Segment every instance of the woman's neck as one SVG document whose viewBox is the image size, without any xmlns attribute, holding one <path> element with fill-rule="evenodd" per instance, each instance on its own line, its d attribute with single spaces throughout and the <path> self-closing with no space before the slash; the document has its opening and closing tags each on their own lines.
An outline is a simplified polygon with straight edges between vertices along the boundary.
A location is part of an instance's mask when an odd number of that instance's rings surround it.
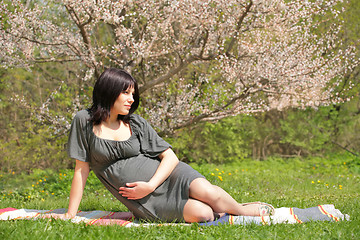
<svg viewBox="0 0 360 240">
<path fill-rule="evenodd" d="M 110 116 L 107 120 L 103 121 L 103 125 L 104 125 L 109 128 L 112 129 L 117 129 L 119 128 L 121 124 L 121 120 L 120 119 L 119 121 L 117 116 Z"/>
</svg>

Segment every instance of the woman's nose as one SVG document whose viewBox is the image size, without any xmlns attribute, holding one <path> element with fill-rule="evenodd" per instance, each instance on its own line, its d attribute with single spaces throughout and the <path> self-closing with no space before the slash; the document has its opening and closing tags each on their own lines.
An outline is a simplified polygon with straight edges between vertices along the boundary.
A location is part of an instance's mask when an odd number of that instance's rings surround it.
<svg viewBox="0 0 360 240">
<path fill-rule="evenodd" d="M 128 100 L 128 102 L 133 103 L 134 102 L 134 98 L 133 95 L 131 95 Z"/>
</svg>

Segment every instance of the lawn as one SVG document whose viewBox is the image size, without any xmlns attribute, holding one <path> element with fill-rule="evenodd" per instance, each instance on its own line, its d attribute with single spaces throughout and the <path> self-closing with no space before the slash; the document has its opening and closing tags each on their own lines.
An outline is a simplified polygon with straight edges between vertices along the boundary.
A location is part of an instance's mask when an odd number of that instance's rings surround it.
<svg viewBox="0 0 360 240">
<path fill-rule="evenodd" d="M 359 159 L 351 156 L 336 156 L 329 158 L 293 159 L 271 159 L 264 161 L 253 161 L 249 160 L 225 165 L 191 165 L 214 183 L 222 187 L 240 202 L 261 201 L 270 203 L 277 207 L 295 207 L 304 208 L 311 207 L 321 204 L 334 204 L 336 208 L 345 213 L 350 215 L 351 220 L 342 222 L 313 222 L 293 225 L 289 224 L 282 224 L 267 226 L 249 225 L 251 226 L 227 225 L 208 227 L 201 227 L 195 223 L 190 226 L 174 226 L 127 228 L 116 226 L 89 226 L 82 224 L 74 224 L 68 221 L 56 220 L 41 220 L 33 221 L 21 220 L 0 222 L 0 239 L 108 239 L 112 238 L 121 239 L 300 239 L 360 239 L 360 205 L 359 201 L 360 183 L 360 166 Z M 45 209 L 66 208 L 72 175 L 72 170 L 65 170 L 58 172 L 51 170 L 35 170 L 30 174 L 23 174 L 15 172 L 0 173 L 0 187 L 1 191 L 0 208 L 7 207 Z M 88 180 L 83 200 L 80 207 L 81 210 L 99 210 L 126 211 L 126 208 L 109 194 L 92 173 Z"/>
</svg>

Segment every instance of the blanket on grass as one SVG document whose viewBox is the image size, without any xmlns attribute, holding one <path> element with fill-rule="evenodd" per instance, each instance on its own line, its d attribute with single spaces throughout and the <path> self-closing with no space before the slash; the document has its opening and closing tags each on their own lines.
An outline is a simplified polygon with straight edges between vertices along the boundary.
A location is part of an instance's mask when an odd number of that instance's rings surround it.
<svg viewBox="0 0 360 240">
<path fill-rule="evenodd" d="M 320 205 L 316 207 L 303 209 L 297 208 L 290 208 L 284 207 L 275 209 L 275 214 L 270 216 L 257 217 L 249 216 L 236 216 L 227 214 L 215 221 L 203 223 L 199 223 L 200 226 L 214 226 L 222 224 L 245 225 L 249 224 L 266 225 L 285 223 L 289 224 L 309 222 L 310 221 L 335 221 L 348 220 L 350 219 L 349 215 L 342 213 L 332 205 Z M 89 225 L 110 225 L 114 224 L 126 227 L 142 226 L 176 225 L 179 223 L 142 223 L 136 220 L 130 212 L 120 212 L 100 211 L 97 210 L 93 211 L 82 211 L 78 212 L 75 218 L 71 219 L 71 222 L 76 223 L 85 223 Z M 53 213 L 65 213 L 66 209 L 45 210 L 25 209 L 5 208 L 0 210 L 0 220 L 5 220 L 28 219 L 35 220 L 41 218 L 49 218 L 49 215 Z M 189 224 L 181 224 L 184 225 L 191 225 Z"/>
</svg>

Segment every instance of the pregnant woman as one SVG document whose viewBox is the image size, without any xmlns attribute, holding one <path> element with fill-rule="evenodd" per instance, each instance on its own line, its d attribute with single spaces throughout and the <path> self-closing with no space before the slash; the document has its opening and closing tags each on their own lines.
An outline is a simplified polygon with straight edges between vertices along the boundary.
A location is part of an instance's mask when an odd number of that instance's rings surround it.
<svg viewBox="0 0 360 240">
<path fill-rule="evenodd" d="M 69 156 L 76 160 L 76 164 L 70 194 L 68 211 L 60 218 L 72 218 L 76 215 L 81 199 L 90 168 L 109 191 L 131 211 L 136 218 L 153 221 L 172 222 L 197 222 L 212 221 L 225 213 L 236 215 L 261 216 L 272 214 L 274 209 L 271 205 L 259 202 L 240 204 L 221 188 L 210 183 L 202 175 L 185 163 L 180 162 L 172 150 L 170 145 L 158 135 L 145 119 L 133 113 L 139 107 L 139 94 L 137 82 L 130 74 L 123 70 L 110 68 L 104 71 L 95 84 L 93 92 L 93 102 L 91 108 L 78 112 L 73 120 L 69 136 L 68 149 Z"/>
</svg>

